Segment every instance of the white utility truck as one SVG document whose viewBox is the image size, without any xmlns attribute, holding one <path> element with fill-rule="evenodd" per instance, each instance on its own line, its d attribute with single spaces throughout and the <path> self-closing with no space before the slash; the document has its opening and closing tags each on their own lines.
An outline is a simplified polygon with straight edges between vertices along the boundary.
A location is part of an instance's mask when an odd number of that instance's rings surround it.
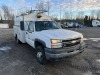
<svg viewBox="0 0 100 75">
<path fill-rule="evenodd" d="M 96 20 L 92 20 L 92 26 L 95 27 L 100 27 L 100 21 Z"/>
<path fill-rule="evenodd" d="M 44 15 L 43 13 L 39 13 L 34 11 L 34 12 L 29 13 L 27 14 L 23 14 L 19 16 L 18 15 L 15 19 L 14 32 L 14 36 L 18 44 L 22 43 L 26 43 L 33 47 L 36 51 L 36 55 L 37 61 L 41 64 L 45 64 L 46 62 L 46 60 L 57 59 L 66 57 L 71 56 L 73 56 L 83 52 L 85 47 L 85 44 L 83 40 L 83 35 L 81 33 L 69 30 L 63 29 L 54 21 L 48 16 Z"/>
</svg>

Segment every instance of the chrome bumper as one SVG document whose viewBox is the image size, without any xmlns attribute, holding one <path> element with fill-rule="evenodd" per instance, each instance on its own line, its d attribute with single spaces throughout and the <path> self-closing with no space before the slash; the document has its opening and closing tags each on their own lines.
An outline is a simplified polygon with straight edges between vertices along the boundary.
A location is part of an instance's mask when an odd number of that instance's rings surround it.
<svg viewBox="0 0 100 75">
<path fill-rule="evenodd" d="M 46 59 L 55 59 L 62 58 L 70 56 L 73 56 L 78 54 L 84 51 L 85 45 L 85 43 L 83 41 L 81 44 L 74 46 L 65 48 L 55 49 L 51 49 L 45 48 L 45 51 Z"/>
</svg>

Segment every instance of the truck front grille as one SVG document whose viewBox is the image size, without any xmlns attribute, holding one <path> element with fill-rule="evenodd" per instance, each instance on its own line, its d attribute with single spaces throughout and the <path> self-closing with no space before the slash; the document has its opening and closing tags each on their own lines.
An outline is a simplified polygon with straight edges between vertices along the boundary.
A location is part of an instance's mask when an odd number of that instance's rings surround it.
<svg viewBox="0 0 100 75">
<path fill-rule="evenodd" d="M 75 38 L 77 39 L 66 40 L 62 40 L 62 43 L 63 47 L 67 47 L 74 46 L 80 44 L 81 40 L 81 38 Z"/>
</svg>

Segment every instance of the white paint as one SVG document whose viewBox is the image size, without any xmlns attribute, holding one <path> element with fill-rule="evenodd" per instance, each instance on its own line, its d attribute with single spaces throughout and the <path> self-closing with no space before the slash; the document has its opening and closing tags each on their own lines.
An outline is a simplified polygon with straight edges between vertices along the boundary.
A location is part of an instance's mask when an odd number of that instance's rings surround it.
<svg viewBox="0 0 100 75">
<path fill-rule="evenodd" d="M 92 72 L 88 71 L 89 72 L 82 74 L 85 75 L 93 75 Z"/>
<path fill-rule="evenodd" d="M 51 39 L 58 39 L 59 41 L 59 39 L 63 40 L 67 40 L 72 39 L 83 37 L 83 35 L 81 33 L 69 30 L 61 29 L 53 29 L 49 30 L 35 31 L 36 29 L 35 28 L 35 23 L 34 22 L 37 21 L 52 21 L 52 19 L 48 16 L 41 13 L 42 18 L 41 16 L 41 18 L 37 18 L 37 15 L 39 15 L 38 12 L 34 12 L 23 16 L 16 17 L 15 20 L 15 24 L 13 28 L 14 28 L 14 36 L 16 36 L 17 34 L 18 39 L 23 43 L 27 43 L 31 46 L 35 48 L 34 42 L 36 42 L 33 40 L 37 39 L 41 40 L 45 42 L 47 48 L 51 48 Z M 29 21 L 27 22 L 32 21 L 33 21 L 33 23 L 34 29 L 33 27 L 34 31 L 35 32 L 31 32 L 31 34 L 29 31 L 25 31 L 29 29 L 26 29 L 22 31 L 20 28 L 20 21 L 24 21 L 23 20 L 23 17 L 25 22 Z M 29 24 L 25 24 L 25 26 L 23 27 L 28 28 L 27 25 Z"/>
<path fill-rule="evenodd" d="M 78 38 L 84 36 L 82 34 L 74 31 L 62 29 L 54 29 L 52 30 L 45 30 L 37 33 L 37 35 L 40 35 L 40 37 L 43 36 L 47 37 L 51 39 L 66 39 L 64 40 L 69 39 Z M 70 36 L 69 37 L 69 35 L 70 35 Z"/>
<path fill-rule="evenodd" d="M 98 62 L 100 62 L 100 59 L 95 60 Z"/>
<path fill-rule="evenodd" d="M 3 46 L 5 47 L 1 47 L 0 50 L 3 51 L 10 50 L 12 48 L 8 46 Z"/>
<path fill-rule="evenodd" d="M 9 25 L 7 24 L 0 24 L 0 28 L 9 28 Z"/>
</svg>

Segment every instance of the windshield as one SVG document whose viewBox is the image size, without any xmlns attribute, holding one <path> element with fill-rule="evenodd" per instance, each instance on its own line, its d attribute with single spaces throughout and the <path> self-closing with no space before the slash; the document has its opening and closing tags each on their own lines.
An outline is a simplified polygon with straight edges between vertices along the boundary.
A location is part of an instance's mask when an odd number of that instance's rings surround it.
<svg viewBox="0 0 100 75">
<path fill-rule="evenodd" d="M 39 21 L 35 22 L 35 27 L 36 31 L 48 30 L 55 29 L 61 29 L 61 28 L 56 22 L 50 21 Z"/>
</svg>

